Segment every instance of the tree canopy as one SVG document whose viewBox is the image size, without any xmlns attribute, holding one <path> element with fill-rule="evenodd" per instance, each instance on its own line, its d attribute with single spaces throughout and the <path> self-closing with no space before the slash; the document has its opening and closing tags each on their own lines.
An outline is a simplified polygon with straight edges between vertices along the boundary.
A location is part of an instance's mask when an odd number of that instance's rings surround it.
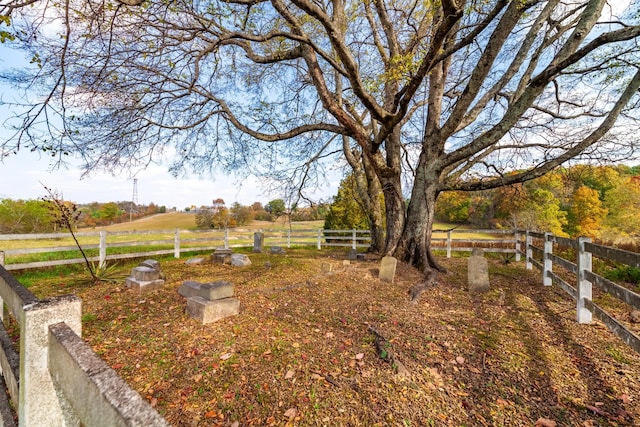
<svg viewBox="0 0 640 427">
<path fill-rule="evenodd" d="M 11 16 L 17 40 L 30 51 L 39 68 L 32 80 L 42 87 L 44 96 L 22 115 L 17 136 L 3 146 L 5 154 L 22 146 L 57 154 L 71 152 L 83 155 L 89 168 L 148 164 L 168 148 L 176 154 L 175 171 L 186 165 L 201 166 L 243 167 L 257 174 L 262 168 L 272 179 L 289 179 L 289 188 L 301 188 L 341 152 L 352 168 L 363 170 L 362 182 L 372 201 L 384 193 L 386 224 L 384 247 L 379 249 L 430 272 L 438 266 L 428 250 L 437 197 L 444 190 L 482 190 L 531 180 L 575 158 L 609 160 L 634 158 L 637 149 L 629 133 L 636 122 L 640 71 L 638 67 L 639 1 L 631 0 L 625 10 L 615 10 L 604 0 L 450 0 L 434 1 L 412 0 L 227 0 L 162 2 L 134 0 L 75 0 L 28 9 L 10 9 L 23 3 L 8 1 L 0 12 Z M 62 120 L 48 120 L 53 113 Z"/>
</svg>

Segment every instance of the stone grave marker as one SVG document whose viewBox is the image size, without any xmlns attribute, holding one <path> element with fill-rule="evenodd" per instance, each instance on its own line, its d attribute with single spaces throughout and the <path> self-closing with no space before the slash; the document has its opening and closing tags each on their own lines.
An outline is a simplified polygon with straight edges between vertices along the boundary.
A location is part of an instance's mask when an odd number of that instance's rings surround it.
<svg viewBox="0 0 640 427">
<path fill-rule="evenodd" d="M 202 264 L 205 262 L 205 258 L 198 257 L 196 258 L 192 258 L 186 261 L 185 264 L 190 265 L 195 265 Z"/>
<path fill-rule="evenodd" d="M 232 250 L 227 248 L 217 248 L 211 256 L 211 262 L 215 264 L 227 264 L 231 263 Z"/>
<path fill-rule="evenodd" d="M 325 274 L 331 273 L 332 271 L 332 264 L 330 263 L 322 263 L 321 266 L 321 272 Z"/>
<path fill-rule="evenodd" d="M 247 255 L 243 254 L 232 254 L 231 257 L 231 265 L 238 267 L 248 266 L 252 264 L 251 261 Z"/>
<path fill-rule="evenodd" d="M 273 246 L 271 247 L 270 248 L 270 253 L 273 254 L 281 255 L 285 255 L 286 253 L 284 248 L 280 246 Z"/>
<path fill-rule="evenodd" d="M 261 232 L 258 232 L 254 233 L 254 241 L 253 252 L 256 253 L 261 253 L 263 249 L 264 243 L 264 234 Z"/>
<path fill-rule="evenodd" d="M 125 282 L 125 286 L 140 294 L 152 291 L 163 287 L 165 283 L 165 277 L 160 268 L 159 262 L 154 260 L 146 260 L 132 269 L 130 277 L 127 278 Z"/>
<path fill-rule="evenodd" d="M 380 279 L 391 283 L 394 281 L 397 264 L 397 259 L 390 256 L 386 256 L 382 258 L 380 266 L 379 277 Z"/>
<path fill-rule="evenodd" d="M 351 260 L 357 260 L 357 259 L 358 253 L 357 255 L 357 250 L 353 248 L 351 248 L 348 253 L 348 259 Z"/>
<path fill-rule="evenodd" d="M 182 286 L 178 289 L 178 293 L 187 298 L 187 313 L 193 318 L 204 324 L 208 324 L 239 313 L 240 301 L 234 297 L 234 287 L 232 283 L 224 281 L 218 281 L 204 284 L 194 281 L 185 281 Z"/>
<path fill-rule="evenodd" d="M 468 261 L 468 291 L 472 293 L 479 293 L 488 291 L 490 289 L 490 285 L 488 269 L 488 263 L 481 248 L 474 248 L 471 256 Z"/>
</svg>

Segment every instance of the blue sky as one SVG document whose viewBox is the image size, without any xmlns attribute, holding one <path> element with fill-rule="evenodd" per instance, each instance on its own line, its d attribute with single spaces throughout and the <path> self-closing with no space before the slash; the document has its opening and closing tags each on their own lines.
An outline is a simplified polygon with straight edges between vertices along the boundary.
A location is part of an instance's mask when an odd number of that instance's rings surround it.
<svg viewBox="0 0 640 427">
<path fill-rule="evenodd" d="M 42 184 L 61 193 L 64 199 L 78 203 L 118 201 L 127 201 L 132 199 L 133 191 L 133 179 L 128 176 L 114 176 L 104 173 L 94 173 L 88 177 L 83 177 L 78 161 L 72 161 L 68 169 L 55 169 L 49 157 L 45 154 L 23 150 L 0 161 L 0 198 L 23 199 L 38 199 L 46 194 Z M 256 201 L 266 204 L 270 200 L 284 197 L 280 194 L 268 194 L 262 191 L 256 178 L 241 182 L 235 177 L 219 173 L 213 177 L 204 177 L 192 176 L 178 180 L 169 174 L 167 165 L 152 165 L 136 174 L 137 184 L 138 202 L 142 204 L 152 203 L 180 209 L 192 206 L 210 205 L 213 199 L 221 198 L 229 205 L 236 201 L 244 205 L 249 205 Z M 22 53 L 11 50 L 0 44 L 0 68 L 16 67 L 21 63 L 26 65 L 28 61 L 22 59 Z M 318 200 L 325 200 L 336 194 L 340 176 L 312 197 Z M 18 95 L 10 86 L 0 84 L 0 98 L 8 101 Z M 0 123 L 12 114 L 5 105 L 0 112 Z M 12 134 L 0 124 L 0 138 L 7 138 Z"/>
</svg>

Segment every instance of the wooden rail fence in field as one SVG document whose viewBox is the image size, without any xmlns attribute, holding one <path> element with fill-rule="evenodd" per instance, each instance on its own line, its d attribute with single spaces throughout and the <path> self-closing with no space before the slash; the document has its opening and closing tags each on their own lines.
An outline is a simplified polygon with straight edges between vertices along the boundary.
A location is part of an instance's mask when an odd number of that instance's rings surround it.
<svg viewBox="0 0 640 427">
<path fill-rule="evenodd" d="M 640 309 L 640 295 L 593 272 L 591 266 L 592 256 L 640 268 L 640 254 L 595 244 L 585 238 L 571 239 L 525 230 L 476 230 L 454 229 L 443 231 L 433 230 L 432 249 L 446 251 L 446 256 L 450 258 L 455 251 L 467 252 L 479 247 L 486 252 L 513 254 L 516 262 L 524 255 L 526 268 L 530 269 L 534 266 L 542 270 L 542 282 L 546 286 L 556 283 L 577 301 L 577 322 L 589 323 L 593 315 L 604 323 L 633 348 L 640 352 L 640 338 L 592 301 L 592 284 L 627 304 L 633 309 Z M 109 260 L 146 257 L 171 254 L 178 259 L 184 252 L 200 252 L 219 248 L 252 247 L 254 231 L 232 229 L 219 231 L 203 230 L 166 230 L 139 232 L 91 233 L 77 233 L 78 238 L 97 238 L 97 243 L 82 244 L 84 249 L 98 251 L 98 255 L 89 259 L 102 265 Z M 4 265 L 7 270 L 27 269 L 84 262 L 82 258 L 63 259 L 59 254 L 77 251 L 75 246 L 48 247 L 11 249 L 2 250 L 2 241 L 11 240 L 50 239 L 68 238 L 67 234 L 42 234 L 38 235 L 0 235 L 0 265 Z M 264 231 L 264 241 L 266 246 L 301 246 L 362 248 L 369 246 L 370 236 L 368 230 L 319 230 Z M 58 259 L 30 262 L 7 262 L 7 259 L 36 253 L 46 253 Z M 553 253 L 554 245 L 570 248 L 577 254 L 575 260 L 567 260 Z M 554 271 L 554 265 L 561 267 L 568 273 L 574 275 L 575 288 Z M 126 253 L 125 248 L 159 246 L 160 249 L 142 252 Z M 144 236 L 151 236 L 155 239 L 143 240 Z M 129 236 L 131 240 L 121 241 Z"/>
<path fill-rule="evenodd" d="M 551 286 L 554 282 L 559 286 L 576 301 L 576 320 L 580 323 L 591 323 L 593 315 L 602 322 L 619 337 L 636 351 L 640 353 L 640 338 L 609 313 L 593 302 L 593 285 L 628 305 L 631 309 L 640 310 L 640 298 L 639 294 L 597 274 L 592 271 L 593 256 L 606 260 L 640 269 L 640 254 L 592 243 L 590 239 L 582 237 L 577 239 L 572 239 L 555 236 L 550 233 L 541 233 L 529 231 L 518 231 L 518 239 L 525 248 L 521 253 L 525 258 L 526 268 L 531 270 L 534 266 L 542 272 L 542 282 L 544 286 Z M 568 260 L 554 253 L 554 247 L 565 249 L 571 249 L 575 256 L 574 260 Z M 573 277 L 574 286 L 562 277 L 566 276 L 554 270 L 555 266 L 561 267 L 563 271 Z"/>
</svg>

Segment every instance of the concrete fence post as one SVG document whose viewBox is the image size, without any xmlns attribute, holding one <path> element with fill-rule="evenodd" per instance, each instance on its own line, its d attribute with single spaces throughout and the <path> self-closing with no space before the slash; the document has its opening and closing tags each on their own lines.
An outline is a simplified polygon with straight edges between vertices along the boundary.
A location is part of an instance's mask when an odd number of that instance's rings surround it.
<svg viewBox="0 0 640 427">
<path fill-rule="evenodd" d="M 181 250 L 180 245 L 180 231 L 177 227 L 175 230 L 174 237 L 174 258 L 179 259 Z"/>
<path fill-rule="evenodd" d="M 542 271 L 543 285 L 546 286 L 552 286 L 552 278 L 550 273 L 552 272 L 552 260 L 550 256 L 553 252 L 553 235 L 548 232 L 544 232 L 544 242 L 543 265 L 543 273 Z"/>
<path fill-rule="evenodd" d="M 448 230 L 447 232 L 446 251 L 446 256 L 447 258 L 451 258 L 452 244 L 452 230 Z"/>
<path fill-rule="evenodd" d="M 354 228 L 352 231 L 352 249 L 356 249 L 357 245 L 357 232 Z"/>
<path fill-rule="evenodd" d="M 531 270 L 533 267 L 533 265 L 531 261 L 533 255 L 531 245 L 532 247 L 532 237 L 529 233 L 529 230 L 526 230 L 525 239 L 525 266 L 527 270 Z"/>
<path fill-rule="evenodd" d="M 224 234 L 224 248 L 227 249 L 229 248 L 229 230 L 226 228 L 225 227 Z"/>
<path fill-rule="evenodd" d="M 287 229 L 287 247 L 290 248 L 291 246 L 291 230 L 289 229 Z"/>
<path fill-rule="evenodd" d="M 107 247 L 107 241 L 106 243 L 107 236 L 107 232 L 103 229 L 101 232 L 100 230 L 99 252 L 99 266 L 100 268 L 104 267 L 106 263 Z"/>
<path fill-rule="evenodd" d="M 322 230 L 323 229 L 319 229 L 317 235 L 317 249 L 320 250 L 321 248 Z"/>
<path fill-rule="evenodd" d="M 521 236 L 520 231 L 516 229 L 514 233 L 515 243 L 515 261 L 518 262 L 521 260 Z"/>
<path fill-rule="evenodd" d="M 5 253 L 4 251 L 0 251 L 0 266 L 4 266 L 5 264 Z"/>
<path fill-rule="evenodd" d="M 77 335 L 81 336 L 81 300 L 74 296 L 63 296 L 40 301 L 24 306 L 20 321 L 20 380 L 18 406 L 18 418 L 20 426 L 77 426 L 78 422 L 67 403 L 58 396 L 48 367 L 49 349 L 48 333 L 50 325 L 62 322 L 66 323 Z"/>
<path fill-rule="evenodd" d="M 585 278 L 585 272 L 592 272 L 592 254 L 585 250 L 585 242 L 591 242 L 591 239 L 584 237 L 579 237 L 577 240 L 577 302 L 577 323 L 590 323 L 592 320 L 592 314 L 590 310 L 585 307 L 585 300 L 592 300 L 592 283 Z"/>
</svg>

